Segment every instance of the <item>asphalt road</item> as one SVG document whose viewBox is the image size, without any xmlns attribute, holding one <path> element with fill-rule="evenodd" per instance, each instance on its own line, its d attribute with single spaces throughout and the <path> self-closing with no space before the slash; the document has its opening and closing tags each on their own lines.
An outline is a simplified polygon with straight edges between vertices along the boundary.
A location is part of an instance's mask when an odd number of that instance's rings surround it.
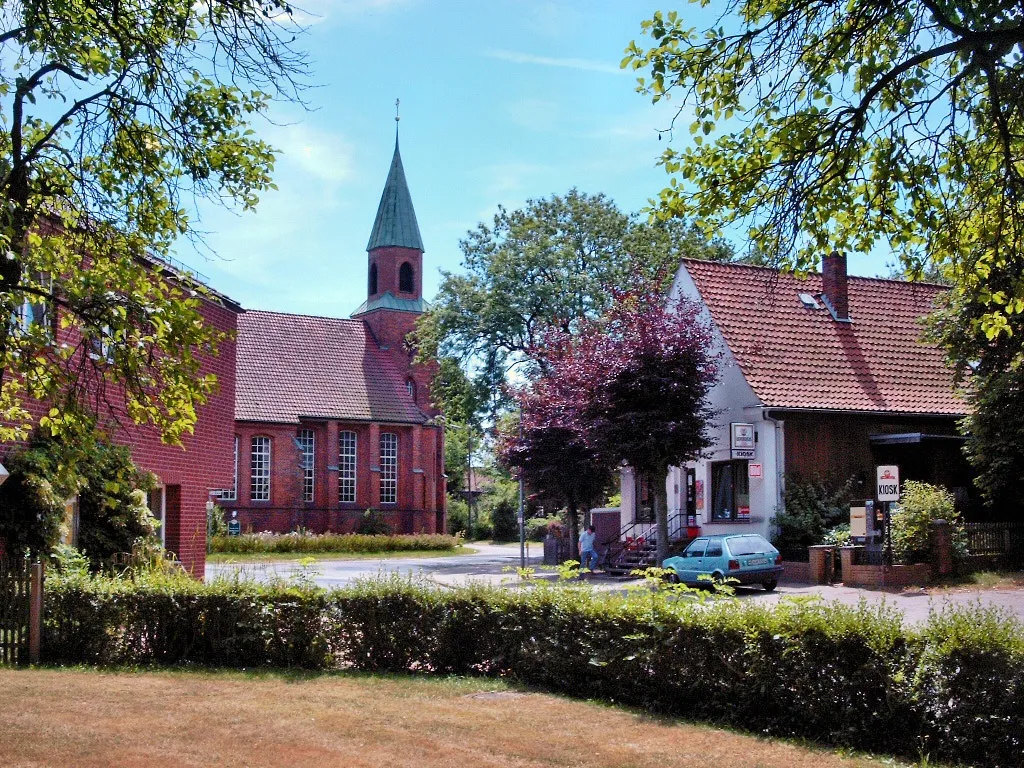
<svg viewBox="0 0 1024 768">
<path fill-rule="evenodd" d="M 519 581 L 514 570 L 520 563 L 519 546 L 476 544 L 470 546 L 476 553 L 464 555 L 402 559 L 317 560 L 312 572 L 316 582 L 323 587 L 345 586 L 359 579 L 391 574 L 424 578 L 440 585 L 455 586 L 472 582 L 513 585 Z M 853 606 L 864 600 L 871 604 L 884 602 L 903 613 L 905 624 L 912 625 L 926 621 L 931 611 L 941 611 L 945 606 L 986 607 L 998 608 L 1024 621 L 1024 590 L 918 589 L 899 592 L 849 588 L 840 585 L 818 586 L 782 583 L 775 592 L 768 593 L 757 587 L 738 587 L 735 593 L 740 600 L 773 604 L 786 597 L 815 596 Z M 207 565 L 207 581 L 222 575 L 243 575 L 262 581 L 277 577 L 288 577 L 303 569 L 297 561 L 255 564 L 211 563 Z M 597 575 L 587 579 L 594 589 L 602 591 L 621 591 L 632 582 Z M 533 543 L 528 564 L 540 573 L 541 545 Z"/>
</svg>

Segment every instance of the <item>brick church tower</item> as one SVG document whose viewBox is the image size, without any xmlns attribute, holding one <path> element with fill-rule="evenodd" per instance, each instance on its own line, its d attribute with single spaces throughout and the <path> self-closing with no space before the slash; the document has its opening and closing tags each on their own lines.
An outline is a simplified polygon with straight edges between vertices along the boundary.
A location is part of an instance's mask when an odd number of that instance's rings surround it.
<svg viewBox="0 0 1024 768">
<path fill-rule="evenodd" d="M 405 338 L 414 330 L 417 318 L 422 314 L 426 306 L 422 296 L 423 245 L 403 166 L 397 136 L 394 154 L 367 247 L 368 259 L 368 298 L 352 315 L 352 319 L 362 320 L 369 328 L 382 349 L 390 355 L 399 370 L 407 373 L 406 385 L 418 406 L 430 416 L 439 415 L 430 402 L 430 384 L 436 366 L 413 364 L 414 352 Z"/>
</svg>

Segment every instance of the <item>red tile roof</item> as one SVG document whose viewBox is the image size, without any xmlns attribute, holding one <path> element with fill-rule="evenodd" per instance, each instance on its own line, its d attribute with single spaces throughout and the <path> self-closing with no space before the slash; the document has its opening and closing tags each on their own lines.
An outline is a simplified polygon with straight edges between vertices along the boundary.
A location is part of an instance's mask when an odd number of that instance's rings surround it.
<svg viewBox="0 0 1024 768">
<path fill-rule="evenodd" d="M 923 342 L 921 318 L 932 310 L 936 298 L 944 289 L 938 285 L 850 276 L 848 286 L 850 323 L 836 321 L 821 300 L 822 278 L 818 273 L 801 279 L 766 268 L 687 260 L 683 262 L 750 386 L 766 407 L 956 415 L 965 413 L 965 404 L 954 394 L 952 376 L 937 346 Z M 813 295 L 821 308 L 807 308 L 799 297 L 800 292 Z"/>
<path fill-rule="evenodd" d="M 246 421 L 297 423 L 301 417 L 400 423 L 424 423 L 428 419 L 415 405 L 405 386 L 405 379 L 386 352 L 381 350 L 362 321 L 260 311 L 246 311 L 238 319 L 235 419 Z"/>
</svg>

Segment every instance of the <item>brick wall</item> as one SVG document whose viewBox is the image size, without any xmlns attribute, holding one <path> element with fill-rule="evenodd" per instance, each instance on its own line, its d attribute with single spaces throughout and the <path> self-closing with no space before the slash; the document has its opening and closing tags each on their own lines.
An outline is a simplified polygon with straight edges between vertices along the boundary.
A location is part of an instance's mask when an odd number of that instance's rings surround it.
<svg viewBox="0 0 1024 768">
<path fill-rule="evenodd" d="M 233 439 L 235 384 L 235 344 L 233 339 L 220 344 L 219 355 L 204 362 L 203 373 L 213 373 L 218 379 L 218 390 L 198 411 L 195 432 L 183 440 L 182 446 L 165 445 L 153 428 L 133 426 L 120 430 L 115 437 L 131 448 L 133 459 L 138 466 L 154 473 L 168 489 L 165 547 L 177 555 L 186 569 L 199 579 L 205 572 L 206 531 L 206 505 L 211 491 L 230 487 L 233 470 Z M 205 301 L 202 311 L 205 321 L 219 330 L 235 334 L 237 314 L 231 309 Z"/>
<path fill-rule="evenodd" d="M 217 378 L 218 388 L 205 405 L 198 408 L 194 433 L 183 438 L 181 446 L 163 444 L 156 429 L 134 425 L 118 407 L 118 387 L 107 385 L 102 399 L 94 396 L 100 386 L 91 366 L 84 366 L 82 383 L 95 399 L 92 404 L 98 410 L 114 440 L 129 447 L 136 465 L 156 475 L 160 483 L 167 487 L 165 535 L 165 547 L 177 555 L 186 569 L 198 578 L 202 578 L 205 570 L 206 517 L 205 506 L 211 490 L 229 487 L 233 468 L 233 435 L 236 361 L 234 335 L 237 325 L 237 311 L 212 300 L 204 301 L 200 311 L 205 321 L 218 330 L 230 333 L 232 338 L 221 343 L 218 357 L 207 356 L 203 362 L 201 374 L 213 373 Z M 31 401 L 25 405 L 36 420 L 48 411 L 49 405 Z M 78 345 L 80 338 L 73 330 L 63 330 L 60 339 Z"/>
<path fill-rule="evenodd" d="M 378 508 L 382 510 L 395 531 L 407 533 L 444 531 L 443 479 L 438 458 L 442 449 L 443 432 L 439 427 L 407 424 L 400 425 L 326 420 L 311 420 L 293 424 L 237 421 L 234 429 L 239 438 L 238 500 L 221 502 L 227 512 L 237 511 L 243 530 L 287 532 L 300 526 L 315 531 L 352 532 L 365 509 Z M 398 434 L 398 468 L 397 503 L 380 504 L 379 436 L 383 431 Z M 254 502 L 251 497 L 251 440 L 257 436 L 269 437 L 271 442 L 271 467 L 270 500 Z M 343 430 L 356 433 L 356 502 L 339 503 L 338 485 L 339 435 Z M 314 434 L 314 499 L 308 502 L 304 500 L 299 450 L 293 441 L 300 429 L 311 429 Z"/>
<path fill-rule="evenodd" d="M 913 565 L 879 566 L 867 565 L 850 565 L 843 573 L 843 586 L 860 587 L 900 587 L 929 584 L 931 577 L 931 567 L 926 564 L 915 564 Z"/>
</svg>

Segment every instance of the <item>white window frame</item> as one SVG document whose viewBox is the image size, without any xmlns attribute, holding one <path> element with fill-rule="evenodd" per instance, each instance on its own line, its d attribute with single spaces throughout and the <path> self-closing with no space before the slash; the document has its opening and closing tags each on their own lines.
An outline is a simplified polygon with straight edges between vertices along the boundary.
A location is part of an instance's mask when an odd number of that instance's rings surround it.
<svg viewBox="0 0 1024 768">
<path fill-rule="evenodd" d="M 48 301 L 44 297 L 24 293 L 21 304 L 15 309 L 12 326 L 23 334 L 31 332 L 33 325 L 48 331 L 51 326 L 50 313 L 51 309 Z M 52 293 L 52 281 L 48 275 L 37 273 L 37 280 L 40 289 Z"/>
<path fill-rule="evenodd" d="M 311 429 L 299 429 L 297 435 L 296 440 L 300 453 L 300 465 L 303 473 L 302 478 L 302 501 L 311 503 L 315 498 L 315 432 Z"/>
<path fill-rule="evenodd" d="M 250 501 L 269 501 L 271 488 L 271 469 L 272 449 L 271 438 L 267 436 L 252 436 L 250 443 L 251 448 L 250 461 Z"/>
<path fill-rule="evenodd" d="M 385 504 L 397 504 L 398 452 L 399 441 L 397 433 L 380 433 L 380 503 Z"/>
<path fill-rule="evenodd" d="M 95 361 L 103 360 L 108 363 L 113 363 L 113 344 L 112 331 L 109 325 L 103 325 L 99 330 L 99 336 L 94 335 L 89 338 L 89 358 Z"/>
<path fill-rule="evenodd" d="M 338 469 L 339 485 L 338 489 L 339 497 L 339 503 L 355 503 L 357 491 L 357 459 L 358 437 L 355 431 L 340 431 L 339 436 L 339 448 Z"/>
<path fill-rule="evenodd" d="M 166 488 L 163 484 L 159 484 L 147 494 L 147 504 L 153 517 L 159 522 L 158 533 L 159 540 L 162 547 L 166 547 Z"/>
</svg>

